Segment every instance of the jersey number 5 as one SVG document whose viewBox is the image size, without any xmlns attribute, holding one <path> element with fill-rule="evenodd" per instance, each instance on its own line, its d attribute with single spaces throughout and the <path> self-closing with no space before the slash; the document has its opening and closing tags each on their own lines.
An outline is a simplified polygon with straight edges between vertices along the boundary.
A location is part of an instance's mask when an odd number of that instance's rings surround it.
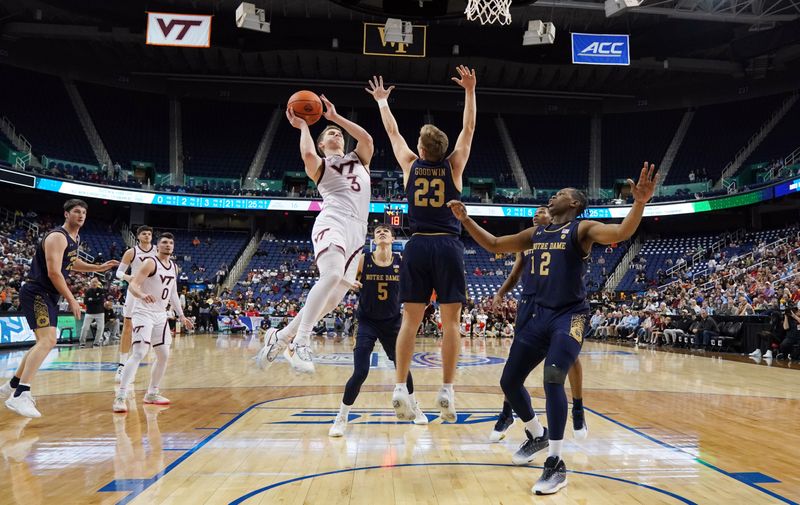
<svg viewBox="0 0 800 505">
<path fill-rule="evenodd" d="M 379 282 L 377 285 L 378 296 L 378 300 L 383 301 L 387 300 L 388 298 L 388 283 L 386 282 Z"/>
<path fill-rule="evenodd" d="M 430 180 L 422 178 L 415 179 L 416 190 L 414 194 L 414 204 L 419 207 L 442 207 L 445 202 L 445 185 L 443 180 L 439 179 Z M 427 196 L 433 189 L 433 197 Z"/>
</svg>

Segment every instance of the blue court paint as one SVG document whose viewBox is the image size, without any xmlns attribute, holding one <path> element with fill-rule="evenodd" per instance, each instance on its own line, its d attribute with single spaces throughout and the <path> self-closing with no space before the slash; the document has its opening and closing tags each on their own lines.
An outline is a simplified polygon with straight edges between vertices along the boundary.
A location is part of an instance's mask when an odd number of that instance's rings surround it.
<svg viewBox="0 0 800 505">
<path fill-rule="evenodd" d="M 116 479 L 97 491 L 102 492 L 121 492 L 130 491 L 137 492 L 137 495 L 143 491 L 157 480 L 157 477 L 146 479 Z"/>
<path fill-rule="evenodd" d="M 731 473 L 724 470 L 701 459 L 685 451 L 680 448 L 660 440 L 614 419 L 591 409 L 585 407 L 583 408 L 606 420 L 638 435 L 665 448 L 686 454 L 692 457 L 699 463 L 706 467 L 722 474 L 760 491 L 784 503 L 791 505 L 800 505 L 796 502 L 767 489 L 757 485 L 756 483 L 735 477 L 741 474 Z"/>
<path fill-rule="evenodd" d="M 129 503 L 141 494 L 153 484 L 165 476 L 240 419 L 254 409 L 269 409 L 274 407 L 261 407 L 267 404 L 279 401 L 317 396 L 323 396 L 328 393 L 310 393 L 273 399 L 253 404 L 237 414 L 230 420 L 182 455 L 150 479 L 127 479 L 115 480 L 98 490 L 98 492 L 117 491 L 117 485 L 127 485 L 124 483 L 141 483 L 131 490 L 131 494 L 118 501 L 115 505 L 124 505 Z M 750 482 L 745 482 L 736 477 L 737 474 L 727 472 L 696 457 L 695 461 L 711 469 L 760 491 L 788 505 L 800 505 L 800 504 L 762 487 Z M 661 446 L 682 452 L 682 450 L 639 431 L 609 417 L 609 413 L 603 414 L 584 406 L 584 409 L 606 420 L 653 442 Z M 645 485 L 608 476 L 587 473 L 587 475 L 624 482 L 666 493 L 685 503 L 690 504 L 694 503 L 674 494 Z M 511 465 L 480 463 L 463 463 L 467 465 L 496 466 L 507 466 L 518 467 Z M 309 478 L 308 476 L 284 482 L 283 484 Z M 339 473 L 347 471 L 351 471 L 355 469 L 345 469 L 328 473 Z M 439 466 L 448 465 L 456 465 L 460 463 L 440 463 Z M 419 466 L 424 464 L 410 464 L 404 466 Z M 536 398 L 542 400 L 542 396 Z M 578 474 L 582 472 L 571 472 Z M 119 489 L 123 491 L 128 489 Z"/>
<path fill-rule="evenodd" d="M 379 361 L 379 356 L 377 352 L 373 352 L 371 355 L 371 362 L 370 367 L 378 367 Z"/>
<path fill-rule="evenodd" d="M 500 467 L 521 469 L 525 468 L 542 470 L 542 466 L 517 466 L 510 464 L 467 462 L 444 462 L 442 463 L 426 463 L 400 464 L 388 467 L 376 465 L 364 467 L 343 469 L 303 476 L 275 483 L 253 491 L 230 502 L 229 505 L 238 505 L 253 497 L 270 490 L 281 486 L 309 479 L 350 472 L 383 469 L 411 467 L 467 466 Z M 632 485 L 654 491 L 671 497 L 686 505 L 698 505 L 694 502 L 674 493 L 652 486 L 624 479 L 594 473 L 568 470 L 569 474 L 600 478 Z"/>
<path fill-rule="evenodd" d="M 759 472 L 739 472 L 737 473 L 731 473 L 730 475 L 740 481 L 744 483 L 750 484 L 767 483 L 780 483 L 781 481 L 771 477 Z"/>
</svg>

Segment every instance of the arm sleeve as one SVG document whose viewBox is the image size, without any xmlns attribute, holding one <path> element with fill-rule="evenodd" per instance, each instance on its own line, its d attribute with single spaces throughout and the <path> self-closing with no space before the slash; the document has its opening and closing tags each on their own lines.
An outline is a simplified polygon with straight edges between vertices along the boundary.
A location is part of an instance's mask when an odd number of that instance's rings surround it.
<svg viewBox="0 0 800 505">
<path fill-rule="evenodd" d="M 116 278 L 122 280 L 127 271 L 130 266 L 129 264 L 124 263 L 120 263 L 116 271 Z"/>
</svg>

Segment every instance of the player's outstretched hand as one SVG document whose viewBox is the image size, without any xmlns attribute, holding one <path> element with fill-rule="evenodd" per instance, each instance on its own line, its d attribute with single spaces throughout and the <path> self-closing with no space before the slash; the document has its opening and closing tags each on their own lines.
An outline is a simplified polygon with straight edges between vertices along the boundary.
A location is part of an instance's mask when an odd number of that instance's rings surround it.
<svg viewBox="0 0 800 505">
<path fill-rule="evenodd" d="M 457 219 L 461 222 L 463 222 L 469 218 L 465 205 L 461 201 L 455 200 L 450 200 L 447 204 Z"/>
<path fill-rule="evenodd" d="M 287 118 L 292 126 L 300 130 L 305 124 L 307 127 L 306 121 L 302 118 L 295 115 L 294 110 L 287 106 L 286 113 Z"/>
<path fill-rule="evenodd" d="M 456 69 L 460 77 L 453 77 L 450 79 L 463 88 L 468 91 L 474 90 L 476 86 L 476 74 L 474 69 L 470 69 L 463 65 L 459 65 Z"/>
<path fill-rule="evenodd" d="M 335 106 L 326 98 L 323 93 L 320 97 L 322 102 L 325 107 L 325 109 L 323 113 L 323 117 L 330 121 L 334 121 L 338 116 Z"/>
<path fill-rule="evenodd" d="M 635 201 L 641 203 L 646 204 L 653 196 L 657 183 L 658 176 L 654 164 L 649 164 L 645 161 L 641 170 L 638 182 L 636 183 L 631 179 L 627 179 L 627 183 L 630 185 L 631 191 Z"/>
<path fill-rule="evenodd" d="M 385 88 L 382 76 L 373 76 L 373 79 L 368 82 L 369 87 L 364 90 L 371 94 L 376 101 L 383 99 L 388 99 L 391 92 L 396 86 L 390 86 L 389 88 Z"/>
<path fill-rule="evenodd" d="M 194 325 L 192 321 L 184 316 L 183 315 L 180 319 L 182 326 L 191 331 L 192 330 L 194 329 Z"/>
<path fill-rule="evenodd" d="M 70 312 L 72 312 L 73 315 L 76 320 L 80 320 L 82 315 L 82 311 L 80 305 L 77 301 L 73 299 L 69 304 L 69 308 Z"/>
<path fill-rule="evenodd" d="M 503 297 L 498 293 L 496 293 L 493 297 L 492 299 L 491 308 L 492 311 L 497 312 L 502 307 L 503 301 Z"/>
<path fill-rule="evenodd" d="M 99 266 L 99 271 L 104 272 L 116 267 L 121 263 L 117 260 L 109 260 L 111 261 L 107 261 Z"/>
</svg>

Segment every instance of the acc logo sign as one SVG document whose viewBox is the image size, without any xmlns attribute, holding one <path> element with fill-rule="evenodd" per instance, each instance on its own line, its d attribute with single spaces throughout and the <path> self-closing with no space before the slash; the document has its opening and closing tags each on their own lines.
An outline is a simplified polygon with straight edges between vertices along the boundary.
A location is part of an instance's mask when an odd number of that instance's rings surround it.
<svg viewBox="0 0 800 505">
<path fill-rule="evenodd" d="M 629 42 L 628 35 L 614 35 L 592 34 L 572 33 L 572 57 L 573 63 L 580 64 L 611 65 L 630 65 Z"/>
</svg>

